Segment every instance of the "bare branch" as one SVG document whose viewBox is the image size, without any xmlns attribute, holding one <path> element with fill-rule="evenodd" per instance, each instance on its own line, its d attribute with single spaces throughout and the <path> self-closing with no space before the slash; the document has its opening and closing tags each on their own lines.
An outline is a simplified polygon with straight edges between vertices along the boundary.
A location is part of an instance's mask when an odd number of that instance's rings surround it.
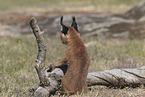
<svg viewBox="0 0 145 97">
<path fill-rule="evenodd" d="M 33 33 L 36 38 L 36 39 L 38 46 L 38 53 L 36 61 L 36 63 L 35 67 L 39 77 L 40 81 L 40 85 L 44 86 L 42 85 L 48 85 L 48 78 L 46 76 L 45 59 L 46 55 L 46 45 L 45 47 L 43 36 L 42 37 L 43 32 L 41 32 L 39 26 L 37 24 L 37 20 L 33 17 L 30 22 L 30 25 L 33 31 Z"/>
<path fill-rule="evenodd" d="M 49 69 L 48 67 L 47 69 L 45 66 L 46 49 L 46 47 L 44 43 L 44 39 L 42 35 L 45 32 L 41 32 L 39 26 L 37 24 L 37 20 L 34 18 L 32 18 L 30 22 L 30 25 L 33 31 L 33 33 L 36 38 L 36 39 L 38 46 L 38 53 L 36 61 L 36 63 L 35 67 L 40 80 L 40 84 L 36 91 L 34 92 L 34 96 L 37 97 L 43 96 L 42 97 L 46 96 L 50 96 L 50 94 L 56 90 L 57 90 L 60 85 L 60 79 L 61 81 L 60 77 L 61 79 L 63 75 L 64 77 L 64 75 L 61 69 L 57 68 L 52 71 L 48 72 L 50 69 L 51 67 L 52 70 L 51 64 Z"/>
</svg>

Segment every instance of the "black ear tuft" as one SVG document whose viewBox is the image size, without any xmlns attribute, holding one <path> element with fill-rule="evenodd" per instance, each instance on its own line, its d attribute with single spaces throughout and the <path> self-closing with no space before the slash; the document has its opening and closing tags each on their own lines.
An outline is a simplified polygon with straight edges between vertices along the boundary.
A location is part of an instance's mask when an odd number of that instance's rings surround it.
<svg viewBox="0 0 145 97">
<path fill-rule="evenodd" d="M 78 29 L 77 24 L 75 20 L 75 17 L 73 15 L 72 20 L 73 20 L 71 26 L 72 27 L 74 27 L 77 32 L 79 32 Z"/>
<path fill-rule="evenodd" d="M 62 26 L 61 32 L 65 34 L 66 35 L 68 31 L 68 27 L 66 27 L 63 23 L 63 16 L 61 16 L 60 22 L 61 28 Z"/>
</svg>

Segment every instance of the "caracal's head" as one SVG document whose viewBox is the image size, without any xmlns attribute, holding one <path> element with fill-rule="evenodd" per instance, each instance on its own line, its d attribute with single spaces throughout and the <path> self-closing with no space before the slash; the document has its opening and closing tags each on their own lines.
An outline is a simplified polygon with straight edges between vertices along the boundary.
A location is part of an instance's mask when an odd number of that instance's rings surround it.
<svg viewBox="0 0 145 97">
<path fill-rule="evenodd" d="M 75 22 L 75 17 L 72 17 L 72 21 L 73 20 L 71 25 L 72 26 L 68 27 L 63 24 L 63 16 L 61 16 L 60 23 L 62 29 L 61 30 L 61 39 L 62 43 L 67 45 L 70 41 L 70 35 L 73 35 L 70 33 L 76 33 L 76 31 L 79 35 L 79 33 L 76 21 Z"/>
</svg>

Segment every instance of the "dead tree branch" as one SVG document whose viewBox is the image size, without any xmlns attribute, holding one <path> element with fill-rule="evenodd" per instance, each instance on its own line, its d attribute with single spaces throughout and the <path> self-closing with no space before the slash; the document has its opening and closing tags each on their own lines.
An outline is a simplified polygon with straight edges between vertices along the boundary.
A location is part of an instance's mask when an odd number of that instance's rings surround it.
<svg viewBox="0 0 145 97">
<path fill-rule="evenodd" d="M 45 61 L 46 51 L 46 47 L 44 43 L 44 40 L 42 36 L 43 32 L 41 32 L 37 24 L 37 20 L 34 18 L 32 18 L 30 22 L 30 25 L 33 31 L 33 33 L 36 38 L 36 39 L 38 46 L 38 53 L 36 61 L 36 63 L 35 67 L 39 77 L 40 83 L 41 85 L 46 84 L 47 84 L 46 72 L 44 71 L 46 71 L 45 66 Z"/>
<path fill-rule="evenodd" d="M 33 31 L 33 33 L 36 38 L 36 39 L 38 46 L 38 53 L 36 61 L 36 65 L 35 66 L 40 82 L 39 88 L 35 91 L 34 95 L 38 97 L 39 95 L 39 97 L 45 95 L 49 96 L 50 92 L 53 92 L 51 91 L 56 90 L 55 88 L 59 87 L 57 86 L 59 82 L 58 80 L 61 80 L 57 78 L 56 79 L 56 75 L 60 78 L 60 76 L 64 76 L 59 74 L 63 74 L 64 73 L 59 73 L 62 71 L 58 72 L 60 71 L 56 69 L 57 71 L 57 73 L 56 73 L 51 72 L 51 75 L 48 76 L 47 69 L 48 69 L 50 68 L 46 68 L 45 65 L 46 49 L 46 45 L 45 47 L 43 36 L 42 37 L 43 32 L 41 32 L 39 26 L 37 24 L 37 20 L 34 18 L 32 18 L 30 22 L 30 25 Z M 55 70 L 53 71 L 55 72 Z"/>
</svg>

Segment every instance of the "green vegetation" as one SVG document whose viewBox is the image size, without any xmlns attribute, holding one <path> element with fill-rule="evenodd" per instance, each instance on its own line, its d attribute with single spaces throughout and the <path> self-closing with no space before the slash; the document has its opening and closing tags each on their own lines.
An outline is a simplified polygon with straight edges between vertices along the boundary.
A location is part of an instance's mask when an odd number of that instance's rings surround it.
<svg viewBox="0 0 145 97">
<path fill-rule="evenodd" d="M 8 37 L 2 36 L 4 37 L 0 37 L 0 76 L 0 96 L 3 97 L 10 97 L 14 94 L 14 97 L 18 97 L 22 96 L 24 97 L 29 95 L 29 92 L 28 92 L 30 88 L 37 88 L 39 81 L 36 71 L 34 67 L 35 62 L 37 54 L 37 45 L 35 40 L 34 37 Z M 144 58 L 145 56 L 145 50 L 143 48 L 143 44 L 145 44 L 145 40 L 124 40 L 108 39 L 104 40 L 100 39 L 97 40 L 92 38 L 86 39 L 84 37 L 83 41 L 84 40 L 87 46 L 88 51 L 91 58 L 91 64 L 89 70 L 89 72 L 108 69 L 119 68 L 134 68 L 142 66 L 145 62 Z M 61 40 L 55 37 L 50 37 L 52 38 L 45 38 L 45 42 L 47 46 L 47 50 L 46 65 L 53 63 L 53 65 L 56 61 L 64 56 L 63 51 L 64 53 L 65 46 L 61 44 Z M 118 91 L 118 89 L 114 90 L 115 89 L 109 89 L 109 90 L 104 87 L 100 87 L 96 86 L 98 87 L 93 87 L 91 91 L 87 94 L 82 94 L 85 96 L 89 96 L 87 97 L 98 95 L 107 97 L 106 95 L 110 96 L 123 95 L 127 97 L 129 95 L 135 95 L 135 94 L 130 94 L 136 92 L 136 96 L 137 95 L 139 94 L 143 94 L 144 91 L 140 89 L 140 93 L 139 91 L 138 93 L 136 89 L 129 89 L 131 88 L 123 89 Z"/>
<path fill-rule="evenodd" d="M 85 11 L 102 12 L 123 12 L 127 10 L 141 1 L 142 0 L 0 0 L 0 12 L 18 12 L 22 13 L 27 12 L 62 12 L 79 11 Z"/>
</svg>

